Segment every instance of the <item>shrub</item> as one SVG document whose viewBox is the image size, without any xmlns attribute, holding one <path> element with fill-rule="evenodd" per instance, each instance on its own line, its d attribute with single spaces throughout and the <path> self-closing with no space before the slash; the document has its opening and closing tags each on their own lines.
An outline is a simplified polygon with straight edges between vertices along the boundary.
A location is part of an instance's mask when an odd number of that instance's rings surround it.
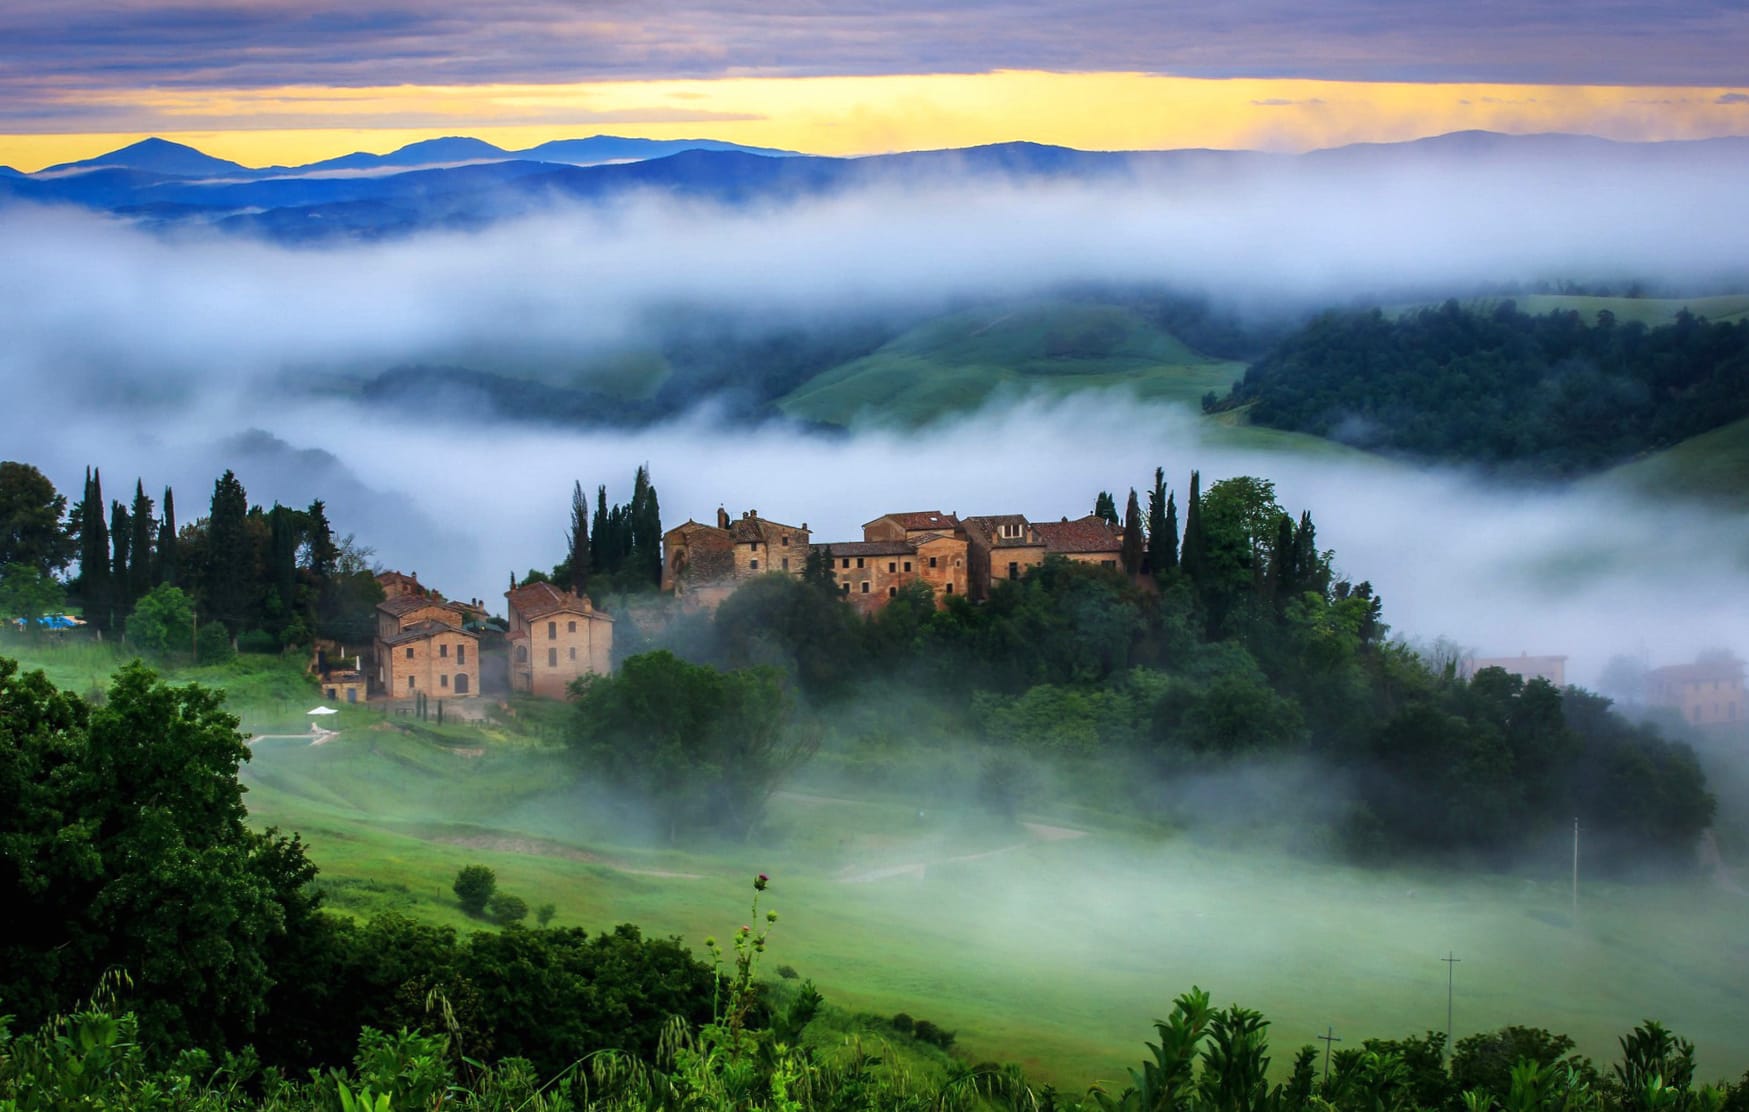
<svg viewBox="0 0 1749 1112">
<path fill-rule="evenodd" d="M 777 967 L 776 971 L 779 977 L 783 979 L 790 980 L 799 978 L 799 973 L 792 965 L 786 964 L 782 964 Z"/>
<path fill-rule="evenodd" d="M 955 1033 L 941 1028 L 927 1020 L 917 1020 L 914 1027 L 913 1036 L 920 1041 L 934 1045 L 943 1050 L 950 1049 L 955 1040 Z"/>
<path fill-rule="evenodd" d="M 460 870 L 452 887 L 462 908 L 466 913 L 477 916 L 483 913 L 496 888 L 496 879 L 494 871 L 483 865 L 470 865 Z"/>
<path fill-rule="evenodd" d="M 517 896 L 505 894 L 498 894 L 491 897 L 489 905 L 492 917 L 501 927 L 518 923 L 527 917 L 529 910 L 527 902 Z"/>
<path fill-rule="evenodd" d="M 272 655 L 279 652 L 281 648 L 279 639 L 269 632 L 261 629 L 253 629 L 245 632 L 238 638 L 237 647 L 238 651 L 244 653 Z"/>
<path fill-rule="evenodd" d="M 535 913 L 538 924 L 543 927 L 547 926 L 555 916 L 556 912 L 556 906 L 551 903 L 545 903 L 538 908 Z"/>
<path fill-rule="evenodd" d="M 911 1035 L 915 1027 L 915 1020 L 909 1014 L 901 1012 L 894 1015 L 891 1020 L 892 1027 L 901 1034 Z"/>
<path fill-rule="evenodd" d="M 196 636 L 196 654 L 198 664 L 215 664 L 228 662 L 234 658 L 235 650 L 228 632 L 221 622 L 211 621 L 199 626 Z"/>
</svg>

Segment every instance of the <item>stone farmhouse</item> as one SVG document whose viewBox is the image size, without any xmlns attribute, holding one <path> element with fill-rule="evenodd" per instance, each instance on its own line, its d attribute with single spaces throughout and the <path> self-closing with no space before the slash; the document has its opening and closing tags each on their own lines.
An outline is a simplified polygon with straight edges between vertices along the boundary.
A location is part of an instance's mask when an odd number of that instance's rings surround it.
<svg viewBox="0 0 1749 1112">
<path fill-rule="evenodd" d="M 772 571 L 799 577 L 804 570 L 810 546 L 808 524 L 790 525 L 763 518 L 753 509 L 732 520 L 726 510 L 719 507 L 714 527 L 691 520 L 664 533 L 662 588 L 698 608 L 713 609 L 746 579 Z"/>
<path fill-rule="evenodd" d="M 405 594 L 376 605 L 378 627 L 374 645 L 375 691 L 391 699 L 408 699 L 422 694 L 431 698 L 473 698 L 480 693 L 479 635 L 464 629 L 464 609 L 440 599 L 416 594 Z"/>
<path fill-rule="evenodd" d="M 565 699 L 569 683 L 583 675 L 611 673 L 614 618 L 594 608 L 589 599 L 545 582 L 535 582 L 506 591 L 510 627 L 507 634 L 509 690 L 554 699 Z"/>
<path fill-rule="evenodd" d="M 1690 724 L 1704 727 L 1736 724 L 1744 721 L 1744 662 L 1727 653 L 1710 654 L 1691 664 L 1662 667 L 1651 671 L 1647 677 L 1647 699 L 1650 704 L 1676 708 Z"/>
</svg>

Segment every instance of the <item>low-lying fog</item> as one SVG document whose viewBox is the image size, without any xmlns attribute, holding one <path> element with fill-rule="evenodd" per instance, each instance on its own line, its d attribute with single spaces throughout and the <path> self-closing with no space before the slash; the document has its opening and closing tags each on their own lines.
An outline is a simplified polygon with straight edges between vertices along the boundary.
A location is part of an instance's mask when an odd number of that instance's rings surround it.
<svg viewBox="0 0 1749 1112">
<path fill-rule="evenodd" d="M 1289 510 L 1311 509 L 1344 574 L 1373 581 L 1400 636 L 1446 637 L 1489 654 L 1567 652 L 1581 681 L 1619 651 L 1671 662 L 1715 643 L 1749 649 L 1743 522 L 1671 501 L 1645 503 L 1600 487 L 1558 492 L 1491 485 L 1454 473 L 1235 450 L 1205 436 L 1194 414 L 1107 395 L 1003 408 L 915 432 L 816 437 L 777 427 L 720 429 L 706 408 L 653 428 L 586 434 L 488 421 L 459 407 L 436 419 L 309 388 L 333 372 L 368 373 L 461 350 L 490 353 L 476 370 L 504 370 L 560 352 L 574 359 L 645 337 L 649 322 L 678 305 L 796 321 L 1049 289 L 1068 281 L 1149 282 L 1207 296 L 1218 306 L 1255 314 L 1516 281 L 1637 279 L 1687 289 L 1710 287 L 1749 256 L 1749 223 L 1732 220 L 1742 181 L 1731 166 L 1627 161 L 1612 174 L 1555 162 L 1303 171 L 1280 177 L 1018 187 L 980 182 L 875 191 L 778 207 L 721 209 L 643 199 L 599 209 L 568 209 L 470 234 L 434 233 L 386 244 L 293 249 L 190 232 L 157 237 L 87 213 L 13 208 L 0 213 L 8 264 L 0 274 L 0 456 L 35 461 L 74 498 L 85 466 L 100 465 L 109 497 L 125 497 L 137 475 L 154 495 L 172 483 L 184 522 L 203 512 L 216 473 L 234 467 L 255 502 L 327 500 L 341 529 L 448 594 L 497 600 L 511 571 L 551 566 L 561 554 L 572 480 L 623 501 L 634 466 L 649 463 L 669 525 L 725 507 L 811 525 L 820 540 L 858 537 L 860 523 L 889 510 L 921 508 L 1053 518 L 1087 513 L 1098 490 L 1143 487 L 1160 464 L 1182 497 L 1189 470 L 1271 477 Z"/>
</svg>

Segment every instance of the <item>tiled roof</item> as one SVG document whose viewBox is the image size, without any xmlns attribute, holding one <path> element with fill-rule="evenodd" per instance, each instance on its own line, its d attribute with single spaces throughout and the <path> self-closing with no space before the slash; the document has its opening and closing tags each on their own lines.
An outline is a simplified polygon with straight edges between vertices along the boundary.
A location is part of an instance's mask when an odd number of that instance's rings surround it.
<svg viewBox="0 0 1749 1112">
<path fill-rule="evenodd" d="M 835 542 L 813 546 L 825 550 L 831 557 L 906 556 L 914 556 L 916 552 L 915 545 L 905 541 L 854 541 L 850 542 Z"/>
<path fill-rule="evenodd" d="M 667 531 L 664 535 L 664 540 L 678 534 L 690 544 L 695 544 L 713 537 L 721 537 L 726 544 L 728 540 L 728 531 L 711 524 L 700 523 L 690 520 Z"/>
<path fill-rule="evenodd" d="M 1035 523 L 1033 527 L 1049 553 L 1089 553 L 1120 552 L 1122 545 L 1121 534 L 1111 528 L 1105 520 L 1094 514 L 1076 520 L 1051 523 Z"/>
<path fill-rule="evenodd" d="M 752 513 L 731 522 L 728 531 L 734 543 L 745 543 L 776 544 L 784 533 L 794 537 L 805 532 L 802 528 L 761 518 Z"/>
<path fill-rule="evenodd" d="M 935 510 L 910 512 L 890 513 L 865 524 L 864 529 L 881 521 L 890 520 L 906 531 L 935 530 L 951 532 L 959 527 L 960 521 L 956 515 Z"/>
<path fill-rule="evenodd" d="M 1016 546 L 1037 547 L 1042 543 L 1034 537 L 1031 526 L 1023 514 L 971 516 L 961 520 L 968 532 L 977 534 L 987 543 L 999 546 Z M 1000 528 L 1005 525 L 1019 525 L 1021 532 L 1020 537 L 1003 537 Z"/>
<path fill-rule="evenodd" d="M 384 645 L 397 646 L 408 642 L 425 639 L 438 634 L 449 633 L 467 637 L 477 640 L 477 635 L 437 621 L 428 620 L 418 622 L 395 635 L 382 641 Z"/>
<path fill-rule="evenodd" d="M 506 593 L 510 607 L 527 622 L 554 613 L 564 612 L 581 614 L 593 617 L 598 615 L 586 600 L 569 591 L 563 591 L 551 583 L 537 582 L 524 585 Z"/>
<path fill-rule="evenodd" d="M 437 607 L 456 613 L 459 621 L 461 608 L 448 602 L 430 597 L 417 595 L 409 595 L 387 600 L 378 604 L 376 608 L 398 617 L 421 608 L 430 607 Z"/>
</svg>

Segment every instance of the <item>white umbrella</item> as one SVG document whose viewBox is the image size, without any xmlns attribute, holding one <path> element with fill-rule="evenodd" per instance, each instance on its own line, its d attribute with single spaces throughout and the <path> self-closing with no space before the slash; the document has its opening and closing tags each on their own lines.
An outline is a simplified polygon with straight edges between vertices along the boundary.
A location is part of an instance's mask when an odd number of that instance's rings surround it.
<svg viewBox="0 0 1749 1112">
<path fill-rule="evenodd" d="M 335 708 L 324 706 L 319 706 L 307 712 L 307 716 L 321 716 L 332 715 L 340 712 Z"/>
</svg>

